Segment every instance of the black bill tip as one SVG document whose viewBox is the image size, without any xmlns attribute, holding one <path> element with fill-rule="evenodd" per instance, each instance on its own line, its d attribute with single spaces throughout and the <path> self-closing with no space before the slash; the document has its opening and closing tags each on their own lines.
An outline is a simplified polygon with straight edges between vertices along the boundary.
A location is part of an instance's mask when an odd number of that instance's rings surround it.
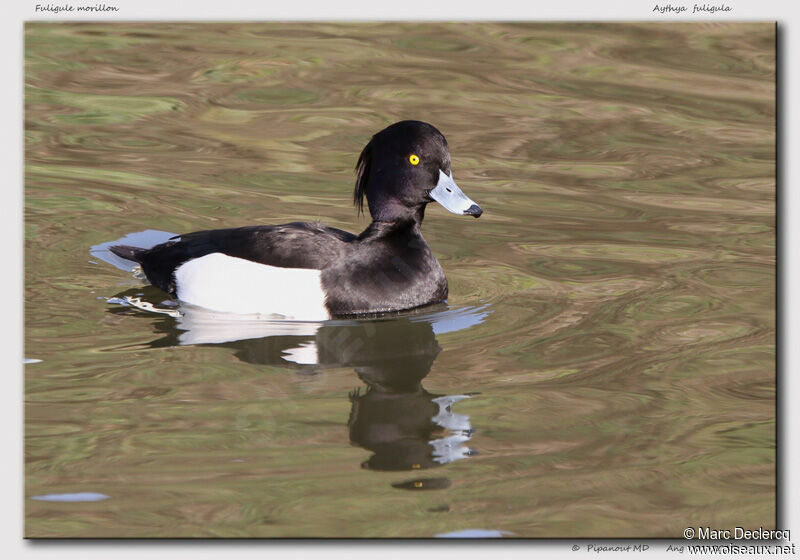
<svg viewBox="0 0 800 560">
<path fill-rule="evenodd" d="M 477 204 L 473 204 L 466 210 L 464 212 L 465 215 L 471 215 L 475 217 L 476 218 L 480 217 L 482 214 L 482 210 Z"/>
</svg>

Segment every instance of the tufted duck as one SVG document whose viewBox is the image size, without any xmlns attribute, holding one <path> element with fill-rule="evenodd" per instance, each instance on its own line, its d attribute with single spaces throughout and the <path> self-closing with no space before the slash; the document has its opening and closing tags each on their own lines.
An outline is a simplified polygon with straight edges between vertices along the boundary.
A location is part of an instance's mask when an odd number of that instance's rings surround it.
<svg viewBox="0 0 800 560">
<path fill-rule="evenodd" d="M 182 301 L 216 311 L 247 314 L 252 313 L 275 314 L 298 320 L 314 320 L 404 310 L 440 302 L 447 298 L 448 288 L 444 272 L 419 231 L 427 204 L 433 199 L 453 213 L 479 217 L 483 211 L 454 183 L 447 140 L 434 126 L 420 121 L 400 121 L 375 134 L 358 157 L 354 202 L 361 213 L 365 197 L 373 221 L 359 236 L 315 223 L 296 223 L 200 231 L 178 236 L 149 249 L 120 245 L 109 248 L 118 256 L 139 263 L 149 282 Z"/>
</svg>

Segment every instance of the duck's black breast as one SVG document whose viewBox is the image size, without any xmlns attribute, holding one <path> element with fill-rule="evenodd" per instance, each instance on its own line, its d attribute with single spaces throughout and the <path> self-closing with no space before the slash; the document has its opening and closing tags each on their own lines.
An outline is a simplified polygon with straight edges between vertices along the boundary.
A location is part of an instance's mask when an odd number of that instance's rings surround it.
<svg viewBox="0 0 800 560">
<path fill-rule="evenodd" d="M 148 250 L 139 252 L 135 258 L 152 284 L 173 295 L 176 291 L 174 275 L 176 269 L 188 261 L 214 253 L 219 253 L 267 265 L 286 268 L 324 269 L 341 259 L 348 245 L 357 238 L 353 234 L 316 223 L 304 223 L 299 222 L 282 225 L 258 226 L 201 231 L 183 235 Z"/>
<path fill-rule="evenodd" d="M 371 226 L 355 240 L 347 244 L 341 258 L 331 265 L 322 269 L 321 280 L 326 299 L 326 305 L 332 317 L 371 313 L 387 312 L 413 308 L 443 301 L 447 298 L 448 288 L 444 272 L 421 235 L 417 223 L 395 224 L 374 222 Z"/>
</svg>

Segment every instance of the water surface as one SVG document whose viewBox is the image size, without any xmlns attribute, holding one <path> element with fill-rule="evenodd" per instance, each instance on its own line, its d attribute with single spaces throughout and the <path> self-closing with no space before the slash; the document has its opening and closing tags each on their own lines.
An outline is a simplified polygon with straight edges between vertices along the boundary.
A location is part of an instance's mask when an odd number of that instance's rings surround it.
<svg viewBox="0 0 800 560">
<path fill-rule="evenodd" d="M 775 528 L 775 30 L 773 24 L 158 23 L 31 23 L 26 26 L 26 433 L 26 535 L 30 537 L 326 537 L 514 536 L 519 537 L 680 537 L 685 526 Z M 353 165 L 369 135 L 405 117 L 431 121 L 448 137 L 458 185 L 485 210 L 480 220 L 460 218 L 431 205 L 422 230 L 449 277 L 448 304 L 395 317 L 317 324 L 241 323 L 235 330 L 202 313 L 174 317 L 123 305 L 126 296 L 174 311 L 164 294 L 90 253 L 92 247 L 146 229 L 169 232 L 316 219 L 354 232 L 368 225 L 352 208 Z M 103 495 L 97 502 L 62 498 Z"/>
</svg>

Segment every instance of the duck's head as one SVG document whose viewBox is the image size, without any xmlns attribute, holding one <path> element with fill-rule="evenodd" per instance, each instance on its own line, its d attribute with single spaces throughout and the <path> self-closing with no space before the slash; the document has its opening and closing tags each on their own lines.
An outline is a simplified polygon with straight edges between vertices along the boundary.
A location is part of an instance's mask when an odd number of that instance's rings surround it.
<svg viewBox="0 0 800 560">
<path fill-rule="evenodd" d="M 395 221 L 411 219 L 421 221 L 425 207 L 430 201 L 437 201 L 448 210 L 456 214 L 478 217 L 482 214 L 481 208 L 461 191 L 453 179 L 449 149 L 445 137 L 432 125 L 419 121 L 409 121 L 395 123 L 375 134 L 360 154 L 356 167 L 357 173 L 354 201 L 359 211 L 363 211 L 364 198 L 366 198 L 372 219 L 379 221 Z"/>
</svg>

